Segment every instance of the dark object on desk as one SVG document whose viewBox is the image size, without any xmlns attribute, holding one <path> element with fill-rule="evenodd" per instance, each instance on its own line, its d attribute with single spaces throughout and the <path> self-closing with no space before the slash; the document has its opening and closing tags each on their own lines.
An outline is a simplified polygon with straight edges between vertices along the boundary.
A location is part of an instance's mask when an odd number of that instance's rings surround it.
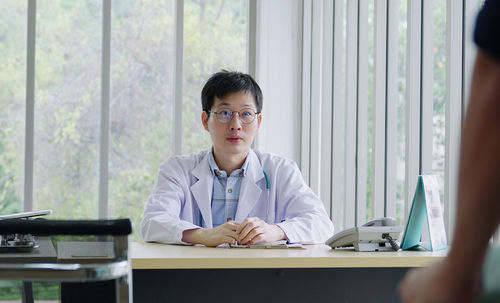
<svg viewBox="0 0 500 303">
<path fill-rule="evenodd" d="M 2 234 L 0 237 L 0 253 L 13 252 L 29 252 L 35 249 L 39 248 L 39 244 L 32 235 L 28 234 Z"/>
<path fill-rule="evenodd" d="M 72 288 L 69 286 L 70 291 L 64 291 L 66 283 L 62 283 L 62 302 L 109 302 L 113 301 L 120 302 L 129 302 L 129 294 L 128 277 L 132 271 L 128 259 L 128 236 L 132 231 L 130 219 L 106 220 L 50 220 L 38 219 L 34 220 L 16 219 L 0 220 L 0 234 L 13 234 L 17 233 L 37 235 L 107 235 L 114 236 L 113 249 L 115 258 L 111 262 L 84 264 L 79 263 L 63 264 L 42 262 L 38 263 L 26 263 L 17 261 L 11 262 L 3 260 L 0 264 L 0 279 L 11 280 L 36 281 L 53 280 L 65 282 L 99 282 L 99 288 L 107 287 L 106 295 L 102 292 L 88 290 L 85 296 L 75 294 L 81 294 L 81 289 Z M 23 293 L 23 302 L 33 302 L 33 296 Z M 85 288 L 98 289 L 86 283 Z M 25 287 L 23 291 L 31 290 L 31 287 Z M 110 285 L 115 287 L 110 290 Z M 95 297 L 90 298 L 91 294 Z M 66 298 L 63 296 L 67 293 Z"/>
<path fill-rule="evenodd" d="M 39 245 L 34 236 L 28 233 L 12 232 L 12 228 L 0 233 L 0 253 L 5 253 L 30 252 L 38 248 Z M 35 217 L 37 217 L 51 214 L 53 210 L 40 210 L 42 211 L 37 211 L 17 213 L 5 215 L 0 215 L 0 222 L 6 220 L 12 220 L 16 219 L 25 222 Z M 11 222 L 13 221 L 6 221 Z"/>
<path fill-rule="evenodd" d="M 36 240 L 39 246 L 37 249 L 32 250 L 24 252 L 21 251 L 7 252 L 0 253 L 0 263 L 57 263 L 57 255 L 51 240 L 49 237 L 37 237 Z M 1 276 L 1 270 L 0 273 Z"/>
</svg>

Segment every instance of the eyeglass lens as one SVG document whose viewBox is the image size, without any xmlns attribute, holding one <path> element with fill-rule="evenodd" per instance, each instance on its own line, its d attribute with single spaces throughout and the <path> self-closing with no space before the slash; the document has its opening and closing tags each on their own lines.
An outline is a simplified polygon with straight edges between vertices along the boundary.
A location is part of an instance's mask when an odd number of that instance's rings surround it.
<svg viewBox="0 0 500 303">
<path fill-rule="evenodd" d="M 254 121 L 256 114 L 250 111 L 246 110 L 245 110 L 238 112 L 233 112 L 229 110 L 223 110 L 214 114 L 218 115 L 217 116 L 218 121 L 222 123 L 227 123 L 232 120 L 232 119 L 236 113 L 238 114 L 238 118 L 239 118 L 241 122 L 246 124 Z"/>
</svg>

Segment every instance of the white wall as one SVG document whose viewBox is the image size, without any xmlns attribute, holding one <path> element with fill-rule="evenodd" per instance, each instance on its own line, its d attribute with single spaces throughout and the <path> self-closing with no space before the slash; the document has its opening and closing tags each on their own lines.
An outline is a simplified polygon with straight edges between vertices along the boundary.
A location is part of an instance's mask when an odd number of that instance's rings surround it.
<svg viewBox="0 0 500 303">
<path fill-rule="evenodd" d="M 257 58 L 256 79 L 262 89 L 264 98 L 262 124 L 255 145 L 260 151 L 275 153 L 292 159 L 299 163 L 300 157 L 300 109 L 301 75 L 302 11 L 302 1 L 296 0 L 275 0 L 271 1 L 258 1 L 257 42 Z"/>
</svg>

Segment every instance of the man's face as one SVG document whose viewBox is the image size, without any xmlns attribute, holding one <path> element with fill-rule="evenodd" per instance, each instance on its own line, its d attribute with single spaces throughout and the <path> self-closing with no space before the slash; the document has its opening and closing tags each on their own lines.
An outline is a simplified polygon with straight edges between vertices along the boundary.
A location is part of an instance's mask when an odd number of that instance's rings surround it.
<svg viewBox="0 0 500 303">
<path fill-rule="evenodd" d="M 244 111 L 253 113 L 257 112 L 256 103 L 252 95 L 244 91 L 232 93 L 221 99 L 216 97 L 212 106 L 210 116 L 205 112 L 202 113 L 202 122 L 205 128 L 210 134 L 213 144 L 215 154 L 219 156 L 229 156 L 239 154 L 245 157 L 248 152 L 255 136 L 260 126 L 261 120 L 261 115 L 257 113 L 254 120 L 250 123 L 243 123 L 239 117 L 238 112 Z M 227 111 L 233 112 L 233 118 L 228 122 L 224 124 L 217 119 Z"/>
</svg>

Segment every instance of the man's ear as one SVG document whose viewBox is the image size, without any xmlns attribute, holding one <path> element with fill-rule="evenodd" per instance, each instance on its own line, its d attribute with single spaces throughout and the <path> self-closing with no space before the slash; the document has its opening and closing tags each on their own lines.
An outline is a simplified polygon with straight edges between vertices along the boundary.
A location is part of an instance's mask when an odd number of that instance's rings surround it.
<svg viewBox="0 0 500 303">
<path fill-rule="evenodd" d="M 258 127 L 256 128 L 260 128 L 260 127 L 262 120 L 262 114 L 258 114 L 258 118 L 257 116 L 258 122 Z"/>
<path fill-rule="evenodd" d="M 206 131 L 209 131 L 208 125 L 208 121 L 209 117 L 207 112 L 203 111 L 201 115 L 201 118 L 203 126 Z"/>
</svg>

